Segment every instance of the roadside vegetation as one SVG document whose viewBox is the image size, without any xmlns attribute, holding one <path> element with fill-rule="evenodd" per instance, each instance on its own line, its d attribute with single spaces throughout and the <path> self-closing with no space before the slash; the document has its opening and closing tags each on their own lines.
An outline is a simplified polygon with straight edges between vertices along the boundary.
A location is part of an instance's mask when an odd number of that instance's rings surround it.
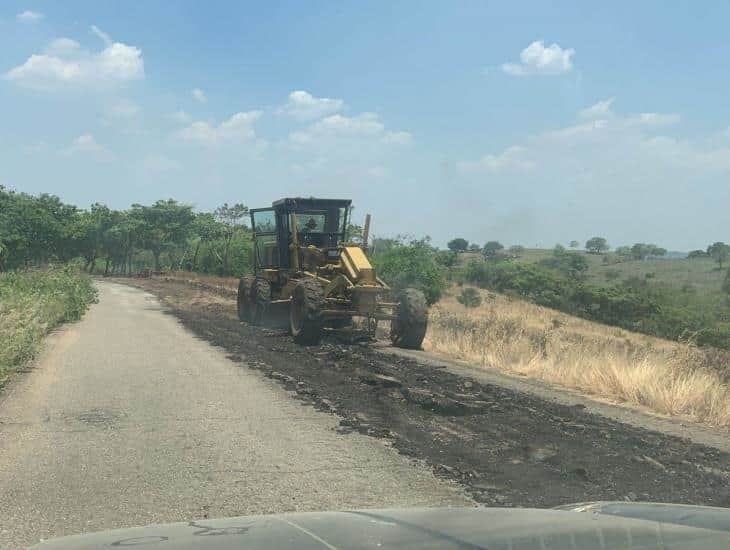
<svg viewBox="0 0 730 550">
<path fill-rule="evenodd" d="M 680 414 L 719 425 L 728 425 L 728 373 L 730 338 L 730 246 L 718 241 L 688 253 L 674 253 L 649 242 L 611 248 L 605 237 L 590 237 L 583 246 L 577 240 L 549 249 L 533 249 L 486 239 L 483 246 L 457 237 L 441 250 L 427 238 L 401 237 L 371 239 L 369 254 L 381 277 L 395 289 L 408 286 L 422 289 L 433 311 L 427 346 L 450 355 L 552 381 L 587 392 L 646 406 L 661 413 Z M 74 261 L 88 274 L 131 275 L 147 271 L 170 273 L 199 285 L 214 286 L 223 279 L 225 288 L 235 288 L 236 278 L 251 271 L 251 233 L 246 224 L 248 209 L 244 204 L 223 205 L 211 212 L 196 212 L 193 207 L 170 199 L 117 211 L 99 204 L 81 210 L 50 195 L 33 196 L 0 188 L 0 271 Z M 39 334 L 62 319 L 73 318 L 72 310 L 54 314 L 39 310 L 43 299 L 22 314 L 28 317 L 19 326 L 4 310 L 2 328 L 15 342 L 1 351 L 2 369 L 32 355 Z M 4 279 L 4 285 L 18 288 L 16 300 L 30 299 L 32 285 L 23 287 L 22 277 L 42 277 L 31 272 Z M 347 241 L 360 242 L 362 227 L 350 224 Z"/>
<path fill-rule="evenodd" d="M 0 356 L 0 386 L 8 374 L 33 358 L 40 346 L 44 335 L 62 322 L 78 320 L 86 310 L 89 304 L 96 300 L 96 292 L 89 278 L 70 267 L 23 270 L 0 274 Z"/>
<path fill-rule="evenodd" d="M 465 295 L 464 291 L 452 292 L 431 308 L 429 326 L 423 348 L 467 361 L 472 365 L 497 368 L 511 373 L 535 378 L 614 401 L 642 406 L 659 413 L 685 416 L 693 420 L 723 427 L 730 427 L 730 371 L 724 367 L 730 363 L 730 352 L 699 348 L 690 344 L 672 342 L 585 320 L 515 298 L 474 288 L 482 302 L 467 308 L 459 298 Z"/>
</svg>

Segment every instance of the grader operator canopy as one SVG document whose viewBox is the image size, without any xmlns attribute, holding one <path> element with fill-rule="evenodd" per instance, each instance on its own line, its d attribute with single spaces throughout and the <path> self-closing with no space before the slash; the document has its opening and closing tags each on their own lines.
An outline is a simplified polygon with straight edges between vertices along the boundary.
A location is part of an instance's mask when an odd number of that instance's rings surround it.
<svg viewBox="0 0 730 550">
<path fill-rule="evenodd" d="M 295 341 L 302 344 L 316 344 L 324 332 L 335 332 L 370 338 L 375 336 L 378 320 L 391 321 L 391 338 L 397 346 L 419 348 L 425 335 L 427 320 L 426 302 L 422 293 L 414 289 L 404 289 L 394 295 L 388 285 L 378 277 L 366 254 L 370 215 L 366 217 L 361 243 L 347 243 L 348 216 L 351 209 L 351 200 L 304 198 L 286 198 L 273 202 L 272 207 L 251 210 L 254 245 L 253 250 L 254 275 L 243 277 L 239 283 L 238 310 L 240 319 L 255 324 L 276 318 L 275 311 L 284 309 L 288 314 L 288 326 Z"/>
</svg>

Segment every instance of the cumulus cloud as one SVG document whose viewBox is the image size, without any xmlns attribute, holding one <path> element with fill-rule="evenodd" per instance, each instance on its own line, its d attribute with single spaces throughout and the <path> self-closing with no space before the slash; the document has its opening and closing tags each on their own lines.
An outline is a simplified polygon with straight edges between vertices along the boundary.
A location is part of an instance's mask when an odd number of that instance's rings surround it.
<svg viewBox="0 0 730 550">
<path fill-rule="evenodd" d="M 82 155 L 105 161 L 112 160 L 113 156 L 106 148 L 99 144 L 93 135 L 89 133 L 85 133 L 74 139 L 70 146 L 60 152 L 62 156 L 73 156 Z"/>
<path fill-rule="evenodd" d="M 192 118 L 190 114 L 183 110 L 179 110 L 169 116 L 176 122 L 182 124 L 187 124 L 191 122 Z"/>
<path fill-rule="evenodd" d="M 106 112 L 109 117 L 115 119 L 129 119 L 133 118 L 139 113 L 140 109 L 138 105 L 132 101 L 127 99 L 119 99 L 107 108 Z"/>
<path fill-rule="evenodd" d="M 192 97 L 198 102 L 203 104 L 207 102 L 207 98 L 205 94 L 202 90 L 198 88 L 194 88 L 191 92 Z"/>
<path fill-rule="evenodd" d="M 558 44 L 554 43 L 546 48 L 543 41 L 535 41 L 521 51 L 520 58 L 520 63 L 503 63 L 502 68 L 505 73 L 516 76 L 539 75 L 557 75 L 569 72 L 572 68 L 572 58 L 575 53 L 575 49 L 569 48 L 563 49 Z"/>
<path fill-rule="evenodd" d="M 303 90 L 297 90 L 290 93 L 286 104 L 279 108 L 277 112 L 302 121 L 317 119 L 341 111 L 344 107 L 344 101 L 340 99 L 326 98 L 318 98 Z"/>
<path fill-rule="evenodd" d="M 253 140 L 256 136 L 253 125 L 262 115 L 261 111 L 256 110 L 245 112 L 239 112 L 217 125 L 204 121 L 195 121 L 178 132 L 177 137 L 183 141 L 208 146 L 214 146 L 222 143 L 234 141 L 246 141 Z"/>
<path fill-rule="evenodd" d="M 679 115 L 670 113 L 621 113 L 606 100 L 579 112 L 575 123 L 531 136 L 501 149 L 490 151 L 480 157 L 457 164 L 455 177 L 449 180 L 467 197 L 458 207 L 465 208 L 471 203 L 480 202 L 488 212 L 487 219 L 523 211 L 531 226 L 525 228 L 516 223 L 500 230 L 512 239 L 549 244 L 602 231 L 616 245 L 642 240 L 663 242 L 678 247 L 696 247 L 696 239 L 703 234 L 720 234 L 728 229 L 727 218 L 722 211 L 730 200 L 730 193 L 725 183 L 730 177 L 730 142 L 717 133 L 705 136 L 680 137 Z M 476 216 L 471 223 L 480 223 Z M 704 212 L 700 220 L 697 212 Z"/>
<path fill-rule="evenodd" d="M 16 15 L 16 19 L 21 22 L 28 23 L 36 23 L 42 20 L 44 16 L 42 13 L 35 11 L 30 10 L 26 10 Z"/>
<path fill-rule="evenodd" d="M 388 144 L 402 145 L 410 142 L 412 134 L 402 131 L 386 131 L 385 126 L 380 120 L 377 114 L 367 112 L 351 117 L 338 114 L 329 116 L 312 124 L 303 130 L 290 133 L 289 138 L 293 144 L 301 146 L 330 142 L 334 140 L 363 139 L 375 140 L 381 143 Z"/>
<path fill-rule="evenodd" d="M 613 115 L 611 108 L 614 98 L 609 98 L 598 102 L 590 106 L 579 111 L 578 115 L 580 119 L 586 120 L 603 119 L 612 117 Z"/>
<path fill-rule="evenodd" d="M 144 64 L 141 49 L 119 42 L 113 42 L 103 33 L 94 27 L 96 33 L 106 37 L 104 49 L 98 52 L 84 51 L 76 41 L 66 38 L 59 38 L 50 43 L 44 53 L 31 55 L 24 63 L 10 70 L 3 75 L 5 79 L 30 88 L 49 90 L 61 88 L 84 88 L 115 85 L 144 78 Z"/>
</svg>

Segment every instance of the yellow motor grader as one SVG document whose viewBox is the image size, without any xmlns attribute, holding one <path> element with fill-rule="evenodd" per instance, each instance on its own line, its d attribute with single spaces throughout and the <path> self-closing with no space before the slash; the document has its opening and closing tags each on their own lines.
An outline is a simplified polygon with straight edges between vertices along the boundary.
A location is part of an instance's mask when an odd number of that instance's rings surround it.
<svg viewBox="0 0 730 550">
<path fill-rule="evenodd" d="M 254 275 L 240 278 L 237 299 L 238 315 L 241 320 L 258 325 L 288 312 L 288 326 L 294 341 L 303 345 L 316 345 L 325 332 L 336 332 L 354 337 L 374 338 L 379 320 L 389 320 L 391 324 L 390 338 L 397 347 L 420 349 L 426 331 L 427 323 L 427 304 L 422 292 L 410 287 L 394 293 L 377 275 L 366 254 L 370 221 L 370 215 L 366 217 L 362 240 L 359 244 L 345 242 L 351 200 L 307 198 L 284 198 L 273 203 L 271 208 L 251 209 Z"/>
</svg>

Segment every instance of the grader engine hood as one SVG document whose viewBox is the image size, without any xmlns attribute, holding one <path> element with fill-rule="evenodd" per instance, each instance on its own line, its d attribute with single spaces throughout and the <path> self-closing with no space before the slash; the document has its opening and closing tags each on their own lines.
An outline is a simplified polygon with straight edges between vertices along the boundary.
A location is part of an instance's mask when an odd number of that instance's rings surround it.
<svg viewBox="0 0 730 550">
<path fill-rule="evenodd" d="M 344 245 L 340 251 L 340 260 L 345 274 L 354 284 L 361 285 L 378 285 L 375 270 L 370 263 L 362 249 L 358 246 L 350 246 Z"/>
</svg>

